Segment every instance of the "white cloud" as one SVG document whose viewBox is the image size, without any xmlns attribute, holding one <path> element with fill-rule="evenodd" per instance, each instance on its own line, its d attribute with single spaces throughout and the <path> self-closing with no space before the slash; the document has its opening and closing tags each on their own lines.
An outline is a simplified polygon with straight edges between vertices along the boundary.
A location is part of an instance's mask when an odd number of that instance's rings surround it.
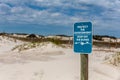
<svg viewBox="0 0 120 80">
<path fill-rule="evenodd" d="M 11 8 L 7 5 L 3 3 L 1 4 L 0 5 L 0 14 L 5 14 L 9 13 L 9 12 Z"/>
<path fill-rule="evenodd" d="M 120 13 L 120 1 L 118 0 L 1 0 L 0 7 L 0 17 L 4 15 L 5 16 L 6 16 L 5 20 L 12 23 L 26 23 L 30 24 L 32 23 L 39 24 L 43 24 L 43 23 L 47 24 L 51 24 L 64 25 L 69 26 L 73 24 L 74 22 L 85 21 L 92 21 L 94 19 L 95 24 L 98 24 L 104 22 L 105 20 L 103 18 L 114 18 L 114 21 L 119 22 L 120 20 L 118 17 L 120 17 L 119 15 Z M 98 6 L 98 11 L 100 7 L 104 9 L 103 13 L 101 10 L 101 16 L 94 10 L 96 12 L 89 12 L 95 7 Z M 74 15 L 68 15 L 67 12 L 70 14 L 70 9 L 81 10 L 86 10 L 84 11 L 79 11 L 79 13 L 74 11 L 71 11 L 71 13 L 74 13 Z M 103 23 L 108 26 L 110 25 L 109 22 L 111 21 L 107 20 L 106 21 L 107 23 Z M 39 7 L 44 7 L 48 9 L 39 10 Z M 33 9 L 28 6 L 28 4 L 31 5 L 33 5 Z M 10 7 L 7 3 L 9 3 L 9 4 L 14 6 Z M 38 7 L 38 10 L 35 10 L 36 6 Z M 58 9 L 57 8 L 61 10 L 56 11 L 53 10 Z M 8 13 L 9 13 L 9 15 L 5 15 Z M 0 22 L 2 20 L 1 18 Z M 87 6 L 90 5 L 92 6 Z M 91 10 L 89 10 L 90 8 Z M 66 13 L 64 13 L 65 11 Z M 117 23 L 116 24 L 117 26 Z"/>
<path fill-rule="evenodd" d="M 12 13 L 20 13 L 24 11 L 25 10 L 21 7 L 13 7 L 11 10 Z"/>
</svg>

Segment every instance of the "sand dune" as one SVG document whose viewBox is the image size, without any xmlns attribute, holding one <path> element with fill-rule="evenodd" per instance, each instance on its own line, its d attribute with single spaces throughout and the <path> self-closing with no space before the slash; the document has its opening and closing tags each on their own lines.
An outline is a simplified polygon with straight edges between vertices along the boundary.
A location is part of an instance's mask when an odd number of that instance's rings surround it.
<svg viewBox="0 0 120 80">
<path fill-rule="evenodd" d="M 5 37 L 0 37 L 0 80 L 80 80 L 80 58 L 79 54 L 75 54 L 72 49 L 73 48 L 64 48 L 60 46 L 54 44 L 50 42 L 40 43 L 32 44 L 34 43 L 29 43 L 18 41 L 16 41 L 13 39 Z M 114 64 L 110 64 L 107 62 L 110 56 L 114 54 L 120 50 L 113 49 L 103 48 L 100 49 L 96 47 L 93 48 L 93 53 L 89 55 L 89 80 L 120 80 L 120 70 L 119 65 L 115 66 Z M 106 51 L 107 49 L 107 53 Z"/>
<path fill-rule="evenodd" d="M 65 49 L 61 47 L 55 45 L 51 43 L 43 43 L 38 46 L 34 47 L 30 49 L 20 51 L 20 53 L 17 49 L 19 48 L 14 49 L 16 50 L 11 50 L 16 46 L 22 45 L 26 43 L 22 42 L 22 44 L 19 41 L 15 42 L 14 41 L 8 42 L 10 41 L 5 38 L 2 38 L 1 42 L 0 42 L 2 46 L 0 46 L 0 67 L 0 80 L 67 80 L 79 80 L 79 56 L 74 54 L 73 53 L 71 49 Z M 6 40 L 3 44 L 4 39 Z"/>
</svg>

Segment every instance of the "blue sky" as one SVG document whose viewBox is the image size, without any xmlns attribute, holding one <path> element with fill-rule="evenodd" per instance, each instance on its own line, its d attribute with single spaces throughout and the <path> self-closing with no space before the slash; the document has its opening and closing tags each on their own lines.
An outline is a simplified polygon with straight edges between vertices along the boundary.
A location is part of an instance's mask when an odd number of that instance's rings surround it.
<svg viewBox="0 0 120 80">
<path fill-rule="evenodd" d="M 63 34 L 72 35 L 73 33 L 73 26 L 75 22 L 91 21 L 93 24 L 93 28 L 94 32 L 92 33 L 96 34 L 105 35 L 109 35 L 113 36 L 120 37 L 119 31 L 120 29 L 119 23 L 120 21 L 120 0 L 0 0 L 0 32 L 13 32 L 30 33 L 34 33 L 38 34 L 47 35 Z"/>
</svg>

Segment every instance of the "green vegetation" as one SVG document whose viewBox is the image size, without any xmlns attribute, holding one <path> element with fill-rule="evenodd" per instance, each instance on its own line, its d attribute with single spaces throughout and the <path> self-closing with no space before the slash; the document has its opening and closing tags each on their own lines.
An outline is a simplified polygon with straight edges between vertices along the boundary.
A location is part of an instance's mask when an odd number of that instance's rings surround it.
<svg viewBox="0 0 120 80">
<path fill-rule="evenodd" d="M 120 52 L 116 52 L 118 53 L 114 54 L 110 57 L 106 58 L 107 59 L 109 64 L 111 64 L 115 66 L 120 66 Z"/>
<path fill-rule="evenodd" d="M 47 39 L 54 44 L 59 45 L 63 44 L 62 43 L 62 41 L 58 39 Z"/>
<path fill-rule="evenodd" d="M 0 35 L 4 37 L 5 36 L 6 37 L 15 39 L 16 40 L 14 41 L 19 40 L 26 42 L 35 43 L 48 42 L 52 42 L 54 44 L 59 46 L 64 45 L 63 47 L 67 45 L 71 45 L 72 46 L 73 45 L 73 41 L 71 40 L 62 40 L 54 37 L 52 38 L 46 38 L 45 36 L 39 35 L 36 36 L 35 34 L 28 34 L 20 33 L 22 34 L 16 33 L 14 34 L 18 35 L 18 36 L 15 36 L 14 37 L 13 33 L 9 34 L 11 33 L 0 33 Z M 119 48 L 120 47 L 120 43 L 118 41 L 117 43 L 117 38 L 113 36 L 103 35 L 93 35 L 93 39 L 98 41 L 93 41 L 93 45 L 100 47 L 105 47 L 109 48 L 112 47 Z M 108 39 L 108 41 L 104 41 L 103 38 L 110 38 L 110 42 Z M 59 36 L 64 37 L 62 36 L 66 37 L 70 37 L 71 36 L 61 35 L 56 35 Z M 24 35 L 26 37 L 19 37 L 19 36 L 20 35 Z M 112 41 L 113 39 L 113 43 Z"/>
<path fill-rule="evenodd" d="M 117 39 L 117 38 L 113 36 L 103 35 L 93 35 L 93 39 L 102 41 L 104 39 L 101 39 L 106 37 L 107 38 L 113 39 Z"/>
<path fill-rule="evenodd" d="M 95 35 L 94 34 L 93 39 L 97 40 L 102 41 L 102 37 L 103 36 Z"/>
<path fill-rule="evenodd" d="M 13 51 L 17 49 L 18 49 L 19 52 L 24 50 L 28 50 L 29 49 L 34 48 L 40 45 L 41 44 L 36 42 L 35 44 L 35 42 L 31 42 L 31 43 L 22 44 L 22 45 L 15 46 L 12 50 Z"/>
</svg>

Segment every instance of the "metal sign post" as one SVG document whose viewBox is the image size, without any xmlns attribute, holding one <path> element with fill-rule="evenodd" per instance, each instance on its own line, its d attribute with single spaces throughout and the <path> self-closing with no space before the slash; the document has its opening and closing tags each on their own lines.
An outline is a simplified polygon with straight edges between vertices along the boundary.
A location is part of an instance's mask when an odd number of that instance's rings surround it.
<svg viewBox="0 0 120 80">
<path fill-rule="evenodd" d="M 75 23 L 74 26 L 74 52 L 76 53 L 80 53 L 81 55 L 80 54 L 81 58 L 81 80 L 88 80 L 88 53 L 89 55 L 92 51 L 92 23 L 90 22 L 82 22 L 78 23 Z"/>
</svg>

